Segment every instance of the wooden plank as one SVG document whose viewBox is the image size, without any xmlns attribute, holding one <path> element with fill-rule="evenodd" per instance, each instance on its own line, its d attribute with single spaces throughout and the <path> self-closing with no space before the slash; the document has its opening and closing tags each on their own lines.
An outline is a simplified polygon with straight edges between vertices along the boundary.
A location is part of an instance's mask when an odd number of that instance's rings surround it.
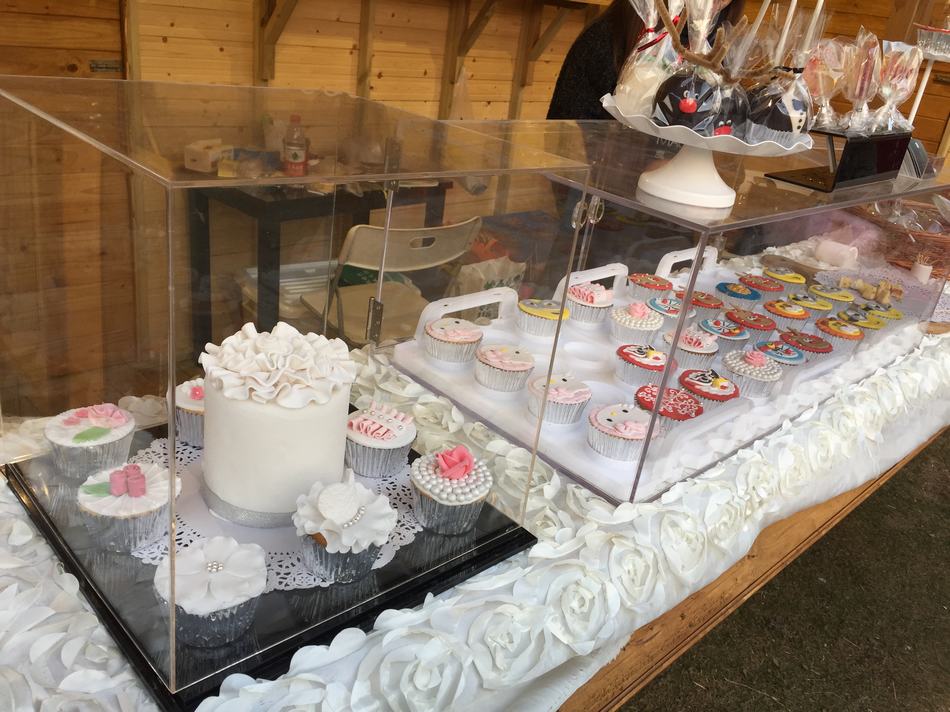
<svg viewBox="0 0 950 712">
<path fill-rule="evenodd" d="M 55 16 L 80 17 L 118 20 L 120 15 L 119 4 L 116 0 L 41 0 L 4 0 L 0 6 L 4 11 L 22 14 L 34 14 L 46 16 Z"/>
<path fill-rule="evenodd" d="M 497 0 L 485 0 L 475 17 L 468 26 L 459 42 L 459 55 L 464 58 L 470 52 L 476 41 L 483 31 L 491 18 L 497 5 Z"/>
<path fill-rule="evenodd" d="M 442 72 L 438 88 L 438 115 L 440 119 L 448 118 L 451 107 L 451 103 L 458 75 L 458 65 L 460 50 L 460 43 L 468 21 L 469 11 L 469 0 L 460 0 L 450 5 L 448 24 L 445 31 Z"/>
<path fill-rule="evenodd" d="M 120 52 L 121 46 L 116 21 L 111 19 L 59 16 L 49 16 L 0 11 L 0 46 L 9 47 L 38 47 L 77 50 L 101 50 Z"/>
<path fill-rule="evenodd" d="M 761 532 L 747 555 L 713 582 L 655 620 L 637 630 L 618 656 L 571 696 L 561 708 L 561 712 L 592 712 L 618 709 L 717 625 L 878 489 L 920 452 L 940 436 L 942 432 L 935 435 L 877 478 L 846 493 L 773 524 Z"/>
<path fill-rule="evenodd" d="M 376 0 L 361 0 L 361 6 L 359 40 L 359 50 L 357 64 L 357 73 L 356 92 L 358 96 L 368 98 L 370 94 L 370 81 L 372 69 L 373 34 L 376 12 Z"/>
<path fill-rule="evenodd" d="M 542 54 L 559 31 L 572 11 L 568 8 L 560 7 L 553 18 L 530 49 L 528 55 L 529 61 L 533 62 L 540 58 Z"/>
<path fill-rule="evenodd" d="M 519 117 L 523 90 L 526 84 L 530 65 L 530 50 L 538 40 L 543 6 L 541 0 L 524 0 L 524 12 L 520 32 L 508 108 L 508 119 L 515 119 Z"/>
<path fill-rule="evenodd" d="M 0 74 L 63 76 L 91 78 L 122 78 L 122 72 L 93 72 L 91 62 L 104 60 L 119 61 L 123 58 L 121 52 L 112 50 L 81 50 L 65 48 L 31 47 L 0 47 Z"/>
<path fill-rule="evenodd" d="M 258 80 L 265 82 L 274 78 L 276 58 L 275 47 L 290 18 L 298 0 L 275 0 L 276 3 L 270 15 L 266 20 L 258 47 L 259 52 L 257 60 L 257 67 L 256 76 Z"/>
</svg>

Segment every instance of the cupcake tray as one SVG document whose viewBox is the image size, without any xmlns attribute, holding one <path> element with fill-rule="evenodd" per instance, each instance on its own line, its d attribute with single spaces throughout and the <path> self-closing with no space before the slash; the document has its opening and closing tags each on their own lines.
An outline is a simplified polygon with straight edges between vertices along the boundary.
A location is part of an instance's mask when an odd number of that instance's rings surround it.
<svg viewBox="0 0 950 712">
<path fill-rule="evenodd" d="M 412 607 L 422 602 L 428 593 L 439 593 L 534 544 L 537 539 L 487 502 L 473 530 L 460 536 L 443 536 L 424 531 L 396 551 L 392 561 L 357 583 L 292 590 L 275 590 L 261 596 L 252 628 L 231 644 L 202 650 L 179 643 L 176 647 L 177 690 L 169 689 L 169 640 L 167 619 L 163 618 L 152 585 L 155 569 L 132 555 L 107 552 L 89 537 L 74 508 L 76 484 L 60 478 L 47 455 L 0 467 L 10 487 L 62 562 L 64 569 L 77 577 L 82 591 L 161 709 L 179 712 L 195 709 L 203 698 L 216 692 L 226 675 L 241 673 L 256 677 L 276 677 L 286 672 L 293 654 L 303 645 L 326 644 L 342 629 L 354 626 L 368 630 L 382 611 Z M 282 532 L 246 528 L 215 520 L 222 531 L 201 532 L 208 536 L 223 532 L 240 540 L 261 543 L 262 537 L 295 539 L 291 527 Z M 198 465 L 178 462 L 184 490 L 176 505 L 190 510 L 204 507 L 195 476 Z M 167 433 L 164 426 L 137 432 L 132 447 L 133 456 Z M 191 516 L 214 517 L 204 508 L 204 513 L 192 511 Z"/>
</svg>

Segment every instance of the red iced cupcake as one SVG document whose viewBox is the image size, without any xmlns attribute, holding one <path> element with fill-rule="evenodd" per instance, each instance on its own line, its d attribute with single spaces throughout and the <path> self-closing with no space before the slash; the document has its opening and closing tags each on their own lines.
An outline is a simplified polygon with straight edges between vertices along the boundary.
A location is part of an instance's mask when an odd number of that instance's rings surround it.
<svg viewBox="0 0 950 712">
<path fill-rule="evenodd" d="M 709 369 L 704 370 L 696 369 L 683 371 L 679 378 L 680 385 L 691 394 L 701 399 L 716 403 L 722 403 L 739 397 L 739 388 L 735 383 L 719 375 L 715 370 Z"/>
<path fill-rule="evenodd" d="M 673 388 L 665 388 L 659 412 L 660 417 L 657 424 L 661 432 L 666 432 L 677 423 L 685 422 L 697 417 L 703 413 L 703 407 L 699 400 L 686 391 Z M 638 405 L 648 411 L 654 410 L 656 403 L 658 391 L 658 384 L 649 384 L 638 389 L 635 396 Z"/>
<path fill-rule="evenodd" d="M 628 276 L 629 287 L 631 296 L 640 300 L 645 301 L 651 298 L 665 296 L 667 292 L 671 291 L 673 286 L 671 282 L 654 274 L 640 273 L 635 273 Z"/>
<path fill-rule="evenodd" d="M 712 294 L 700 291 L 694 291 L 691 300 L 691 305 L 696 308 L 700 314 L 700 318 L 708 317 L 712 318 L 717 315 L 723 309 L 724 305 L 722 300 Z M 674 294 L 675 297 L 683 301 L 685 296 L 685 290 L 677 290 Z"/>
<path fill-rule="evenodd" d="M 777 280 L 763 275 L 755 275 L 747 274 L 739 278 L 740 283 L 757 291 L 762 295 L 761 300 L 764 302 L 779 298 L 785 292 L 785 285 Z"/>
<path fill-rule="evenodd" d="M 831 355 L 833 351 L 833 345 L 827 340 L 819 336 L 802 332 L 794 329 L 790 329 L 781 333 L 781 340 L 785 343 L 803 352 L 806 356 L 809 362 L 817 362 Z"/>
<path fill-rule="evenodd" d="M 726 313 L 727 320 L 751 330 L 765 333 L 769 333 L 775 330 L 776 326 L 775 321 L 769 317 L 755 312 L 739 309 L 734 309 Z"/>
</svg>

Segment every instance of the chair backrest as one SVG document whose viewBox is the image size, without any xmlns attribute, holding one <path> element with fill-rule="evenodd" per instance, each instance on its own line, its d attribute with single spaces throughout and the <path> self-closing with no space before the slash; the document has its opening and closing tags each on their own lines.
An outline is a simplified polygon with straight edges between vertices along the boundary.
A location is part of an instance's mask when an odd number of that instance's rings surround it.
<svg viewBox="0 0 950 712">
<path fill-rule="evenodd" d="M 407 272 L 435 267 L 458 259 L 468 252 L 481 227 L 481 217 L 475 217 L 461 223 L 427 228 L 391 228 L 389 232 L 389 243 L 386 252 L 385 272 Z M 348 232 L 339 257 L 339 263 L 366 269 L 378 270 L 383 256 L 383 246 L 384 228 L 367 225 L 354 225 Z"/>
</svg>

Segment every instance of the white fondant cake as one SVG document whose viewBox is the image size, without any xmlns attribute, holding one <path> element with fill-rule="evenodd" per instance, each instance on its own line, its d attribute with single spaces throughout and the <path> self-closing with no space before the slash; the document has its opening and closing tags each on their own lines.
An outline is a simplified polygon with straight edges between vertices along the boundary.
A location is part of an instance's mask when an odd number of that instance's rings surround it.
<svg viewBox="0 0 950 712">
<path fill-rule="evenodd" d="M 304 335 L 285 323 L 278 323 L 271 332 L 258 333 L 250 322 L 219 346 L 209 344 L 199 360 L 205 371 L 205 409 L 203 471 L 210 508 L 227 519 L 251 526 L 288 526 L 299 495 L 307 493 L 315 482 L 333 483 L 342 480 L 350 388 L 358 370 L 344 342 L 311 333 Z"/>
</svg>

